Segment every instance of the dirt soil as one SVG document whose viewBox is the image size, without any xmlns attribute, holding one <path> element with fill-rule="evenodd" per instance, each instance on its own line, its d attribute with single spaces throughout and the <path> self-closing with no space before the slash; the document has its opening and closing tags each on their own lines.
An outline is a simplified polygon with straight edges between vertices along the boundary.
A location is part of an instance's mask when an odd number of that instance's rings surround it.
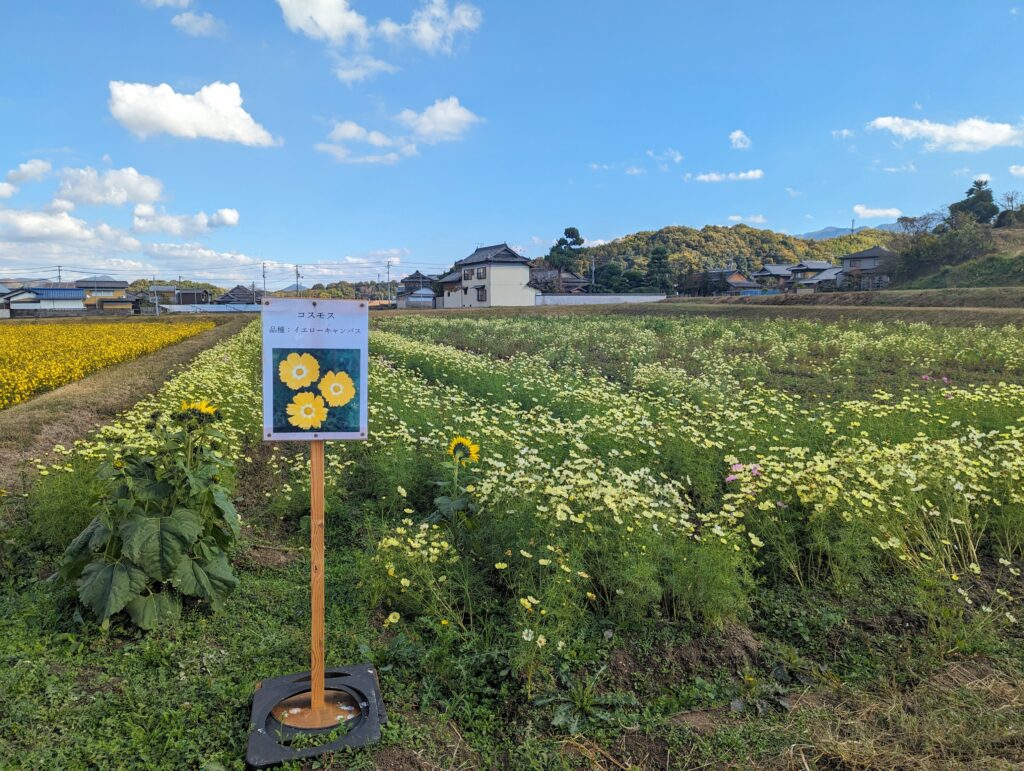
<svg viewBox="0 0 1024 771">
<path fill-rule="evenodd" d="M 84 378 L 33 398 L 26 402 L 0 411 L 0 488 L 13 493 L 21 493 L 25 476 L 23 472 L 26 462 L 34 458 L 45 458 L 56 444 L 70 446 L 130 407 L 144 395 L 153 392 L 175 372 L 189 363 L 197 354 L 240 331 L 251 319 L 240 316 L 174 345 L 136 359 L 107 367 Z"/>
</svg>

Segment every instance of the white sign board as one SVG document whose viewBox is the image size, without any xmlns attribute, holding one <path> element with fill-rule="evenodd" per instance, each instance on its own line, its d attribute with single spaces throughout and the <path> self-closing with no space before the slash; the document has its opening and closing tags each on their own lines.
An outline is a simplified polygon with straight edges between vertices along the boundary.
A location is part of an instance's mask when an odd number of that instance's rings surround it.
<svg viewBox="0 0 1024 771">
<path fill-rule="evenodd" d="M 339 440 L 366 440 L 368 428 L 367 386 L 368 378 L 368 307 L 365 301 L 265 298 L 262 306 L 264 439 L 282 441 Z"/>
</svg>

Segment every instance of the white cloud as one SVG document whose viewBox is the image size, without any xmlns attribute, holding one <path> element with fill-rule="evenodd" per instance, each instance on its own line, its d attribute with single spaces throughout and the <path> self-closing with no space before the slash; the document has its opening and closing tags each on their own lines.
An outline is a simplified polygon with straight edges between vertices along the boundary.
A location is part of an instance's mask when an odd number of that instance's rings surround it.
<svg viewBox="0 0 1024 771">
<path fill-rule="evenodd" d="M 729 134 L 729 138 L 732 148 L 744 150 L 748 149 L 752 146 L 752 142 L 748 136 L 744 131 L 737 129 Z"/>
<path fill-rule="evenodd" d="M 369 29 L 366 18 L 350 8 L 347 0 L 278 0 L 286 24 L 292 31 L 301 33 L 311 38 L 324 40 L 335 45 L 341 45 L 351 39 L 365 44 L 369 36 Z"/>
<path fill-rule="evenodd" d="M 588 168 L 592 170 L 608 170 L 612 168 L 611 164 L 588 163 Z"/>
<path fill-rule="evenodd" d="M 69 212 L 75 210 L 75 203 L 69 200 L 61 198 L 55 198 L 43 208 L 50 212 Z"/>
<path fill-rule="evenodd" d="M 737 215 L 729 215 L 728 220 L 732 222 L 739 223 L 745 222 L 753 224 L 765 224 L 767 221 L 764 215 L 756 214 L 747 216 Z"/>
<path fill-rule="evenodd" d="M 883 167 L 883 171 L 889 173 L 913 173 L 917 171 L 916 166 L 913 162 L 909 162 L 896 166 Z"/>
<path fill-rule="evenodd" d="M 646 173 L 645 169 L 637 166 L 630 166 L 625 169 L 625 175 L 636 176 L 642 175 Z"/>
<path fill-rule="evenodd" d="M 665 164 L 670 161 L 675 164 L 681 163 L 684 159 L 684 154 L 673 148 L 668 148 L 662 153 L 657 153 L 653 150 L 647 150 L 645 155 L 662 164 L 659 168 L 666 170 Z"/>
<path fill-rule="evenodd" d="M 726 173 L 714 172 L 707 172 L 696 175 L 695 179 L 700 182 L 746 181 L 763 179 L 764 173 L 762 169 L 753 169 L 745 172 L 730 172 Z"/>
<path fill-rule="evenodd" d="M 409 24 L 399 24 L 389 19 L 383 20 L 377 27 L 378 33 L 390 41 L 407 40 L 421 49 L 432 54 L 452 52 L 456 37 L 461 33 L 469 33 L 477 31 L 482 23 L 482 13 L 478 7 L 468 3 L 457 3 L 453 8 L 449 8 L 447 0 L 427 0 L 414 12 Z"/>
<path fill-rule="evenodd" d="M 0 182 L 0 199 L 4 199 L 12 197 L 17 191 L 17 187 L 7 182 Z"/>
<path fill-rule="evenodd" d="M 791 187 L 786 187 L 785 190 L 789 197 L 794 198 L 799 197 L 805 195 L 802 191 L 795 189 Z"/>
<path fill-rule="evenodd" d="M 378 131 L 371 131 L 352 121 L 336 122 L 329 136 L 330 140 L 335 142 L 354 141 L 364 141 L 376 147 L 387 147 L 395 144 L 395 140 Z"/>
<path fill-rule="evenodd" d="M 853 207 L 853 211 L 856 216 L 863 219 L 898 218 L 902 216 L 902 211 L 897 208 L 872 208 L 862 204 L 858 204 Z"/>
<path fill-rule="evenodd" d="M 392 165 L 407 157 L 415 156 L 418 152 L 415 144 L 403 138 L 393 138 L 379 131 L 371 131 L 353 121 L 348 120 L 335 123 L 328 137 L 329 141 L 315 145 L 315 149 L 328 154 L 335 158 L 338 162 L 352 164 Z M 377 153 L 354 153 L 348 143 L 354 142 L 364 143 L 376 148 L 396 148 L 387 152 Z"/>
<path fill-rule="evenodd" d="M 164 233 L 177 236 L 192 236 L 208 233 L 212 228 L 237 226 L 240 218 L 239 212 L 234 209 L 219 209 L 211 216 L 203 212 L 192 215 L 169 215 L 162 210 L 158 211 L 150 204 L 139 204 L 134 208 L 132 230 L 137 233 Z"/>
<path fill-rule="evenodd" d="M 400 121 L 409 127 L 420 140 L 429 143 L 458 140 L 476 123 L 482 122 L 482 119 L 460 104 L 458 98 L 453 96 L 443 100 L 439 99 L 432 105 L 419 114 L 411 109 L 405 109 L 397 116 Z"/>
<path fill-rule="evenodd" d="M 172 25 L 184 33 L 196 37 L 212 37 L 224 35 L 225 24 L 208 12 L 199 14 L 188 11 L 177 15 L 171 19 Z"/>
<path fill-rule="evenodd" d="M 957 152 L 979 152 L 998 147 L 1021 146 L 1024 142 L 1024 126 L 992 122 L 979 118 L 970 118 L 954 124 L 945 124 L 922 120 L 887 116 L 877 118 L 868 124 L 870 129 L 886 130 L 904 140 L 919 139 L 926 140 L 925 149 L 931 151 L 941 150 Z"/>
<path fill-rule="evenodd" d="M 71 242 L 99 244 L 107 248 L 122 250 L 139 249 L 139 242 L 119 230 L 110 227 L 102 223 L 93 226 L 83 220 L 71 216 L 66 212 L 43 212 L 27 210 L 0 209 L 0 241 L 29 242 L 49 242 L 56 244 Z"/>
<path fill-rule="evenodd" d="M 9 171 L 5 178 L 7 182 L 17 185 L 27 182 L 38 181 L 42 179 L 51 171 L 52 167 L 50 163 L 44 160 L 37 159 L 33 159 L 19 165 L 16 169 Z"/>
<path fill-rule="evenodd" d="M 83 168 L 66 168 L 61 171 L 61 181 L 57 191 L 57 198 L 71 202 L 84 204 L 120 206 L 126 203 L 152 203 L 161 197 L 163 188 L 161 181 L 153 177 L 141 174 L 133 167 L 109 170 L 101 174 L 91 167 Z"/>
<path fill-rule="evenodd" d="M 348 146 L 328 143 L 319 143 L 314 146 L 319 151 L 330 154 L 338 163 L 372 165 L 392 165 L 397 163 L 403 158 L 416 153 L 408 153 L 404 155 L 398 152 L 354 154 Z"/>
<path fill-rule="evenodd" d="M 1019 177 L 1024 177 L 1024 165 L 1012 165 L 1009 169 L 1011 175 Z"/>
<path fill-rule="evenodd" d="M 379 73 L 394 73 L 399 71 L 398 67 L 384 61 L 368 55 L 359 55 L 351 57 L 337 57 L 334 73 L 339 80 L 348 85 L 368 79 Z"/>
<path fill-rule="evenodd" d="M 111 81 L 109 107 L 112 115 L 127 128 L 142 139 L 160 132 L 191 139 L 206 138 L 239 143 L 252 146 L 267 146 L 275 144 L 275 138 L 243 109 L 239 84 L 216 82 L 205 86 L 193 94 L 178 94 L 168 83 L 152 86 L 147 84 Z"/>
<path fill-rule="evenodd" d="M 846 128 L 835 130 L 831 132 L 834 139 L 838 139 L 845 140 L 852 138 L 855 134 L 855 132 Z"/>
<path fill-rule="evenodd" d="M 147 6 L 156 8 L 165 7 L 182 9 L 187 8 L 190 4 L 191 0 L 141 0 L 142 4 Z"/>
</svg>

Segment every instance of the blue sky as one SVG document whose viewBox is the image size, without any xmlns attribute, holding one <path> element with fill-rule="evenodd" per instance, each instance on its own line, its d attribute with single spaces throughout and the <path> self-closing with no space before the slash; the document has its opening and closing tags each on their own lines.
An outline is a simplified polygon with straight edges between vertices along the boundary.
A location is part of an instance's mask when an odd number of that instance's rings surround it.
<svg viewBox="0 0 1024 771">
<path fill-rule="evenodd" d="M 1024 4 L 1016 0 L 960 0 L 843 3 L 524 0 L 517 2 L 404 0 L 101 0 L 4 4 L 0 22 L 0 276 L 34 274 L 58 264 L 70 270 L 260 282 L 266 261 L 271 289 L 289 283 L 299 262 L 305 281 L 375 277 L 391 261 L 394 274 L 444 268 L 479 244 L 506 241 L 537 257 L 568 224 L 594 242 L 664 225 L 749 224 L 798 233 L 833 225 L 882 223 L 954 201 L 977 175 L 990 175 L 995 191 L 1024 187 L 1024 93 L 1018 83 L 1024 32 Z"/>
</svg>

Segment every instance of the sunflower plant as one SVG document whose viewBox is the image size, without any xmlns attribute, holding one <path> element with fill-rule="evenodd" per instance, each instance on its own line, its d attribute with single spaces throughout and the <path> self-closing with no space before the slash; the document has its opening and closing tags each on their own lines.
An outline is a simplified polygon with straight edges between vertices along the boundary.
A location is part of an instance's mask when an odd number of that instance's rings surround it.
<svg viewBox="0 0 1024 771">
<path fill-rule="evenodd" d="M 473 487 L 460 485 L 460 472 L 468 466 L 479 461 L 481 448 L 469 438 L 461 435 L 453 438 L 449 443 L 447 451 L 450 461 L 444 465 L 450 472 L 449 479 L 435 481 L 436 485 L 444 490 L 445 494 L 435 497 L 434 502 L 435 510 L 427 520 L 433 523 L 446 520 L 451 526 L 473 530 L 476 526 L 473 517 L 477 509 L 475 504 L 469 495 Z"/>
<path fill-rule="evenodd" d="M 227 555 L 240 533 L 240 521 L 224 481 L 233 475 L 233 463 L 220 451 L 227 437 L 218 430 L 219 409 L 206 400 L 185 402 L 170 417 L 154 411 L 148 425 L 155 443 L 146 449 L 132 449 L 101 466 L 99 474 L 109 490 L 100 504 L 100 512 L 67 548 L 59 572 L 64 581 L 75 586 L 81 603 L 108 628 L 111 617 L 125 610 L 138 627 L 148 630 L 179 616 L 183 597 L 197 598 L 217 610 L 237 582 Z"/>
</svg>

